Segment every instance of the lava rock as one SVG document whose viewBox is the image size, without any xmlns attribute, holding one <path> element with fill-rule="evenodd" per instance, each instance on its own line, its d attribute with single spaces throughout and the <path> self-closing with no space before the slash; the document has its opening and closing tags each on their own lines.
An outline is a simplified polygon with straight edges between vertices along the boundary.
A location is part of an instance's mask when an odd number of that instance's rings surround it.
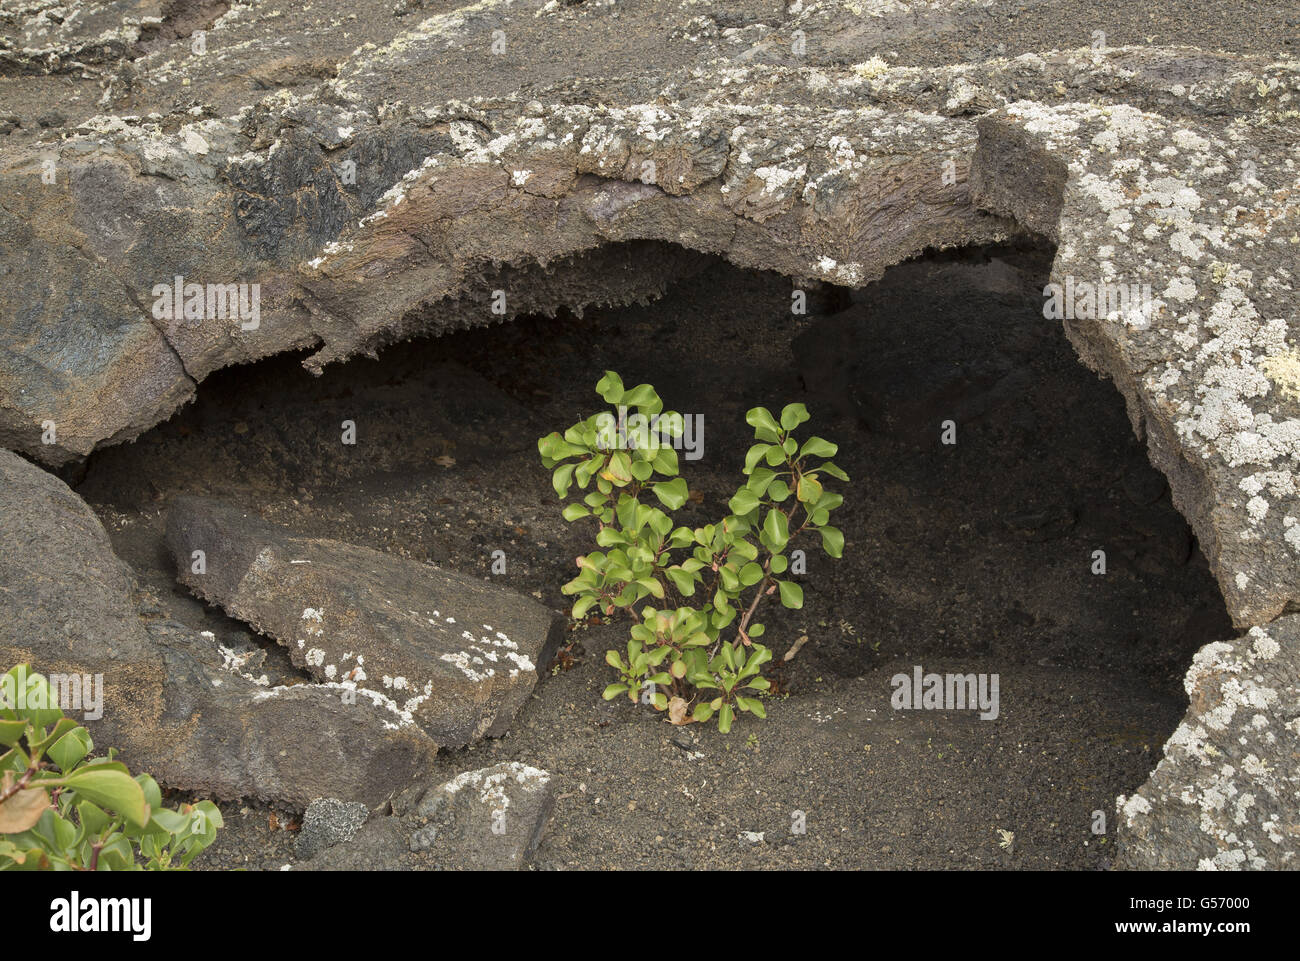
<svg viewBox="0 0 1300 961">
<path fill-rule="evenodd" d="M 1118 797 L 1119 830 L 1117 868 L 1136 870 L 1225 870 L 1294 868 L 1300 865 L 1300 771 L 1294 761 L 1300 754 L 1300 722 L 1295 719 L 1300 700 L 1300 615 L 1290 615 L 1232 641 L 1210 643 L 1197 652 L 1183 683 L 1190 700 L 1189 711 L 1164 746 L 1164 757 L 1148 779 L 1131 797 Z"/>
<path fill-rule="evenodd" d="M 487 768 L 468 771 L 423 793 L 409 791 L 393 801 L 393 815 L 372 817 L 352 840 L 324 851 L 300 867 L 307 870 L 518 870 L 527 866 L 543 836 L 554 805 L 550 773 L 518 762 L 507 762 Z"/>
<path fill-rule="evenodd" d="M 287 648 L 294 663 L 322 684 L 353 693 L 387 723 L 401 726 L 417 724 L 442 746 L 462 746 L 482 737 L 503 735 L 553 656 L 564 633 L 564 619 L 533 600 L 478 579 L 338 541 L 300 537 L 227 504 L 207 498 L 183 497 L 174 500 L 168 516 L 167 543 L 178 566 L 180 580 L 198 595 L 277 640 Z M 195 551 L 203 554 L 203 573 L 196 573 Z"/>
<path fill-rule="evenodd" d="M 324 798 L 312 802 L 307 808 L 303 816 L 302 827 L 295 841 L 295 850 L 297 857 L 309 859 L 326 849 L 351 840 L 369 817 L 371 810 L 363 803 L 342 801 L 336 798 Z"/>
<path fill-rule="evenodd" d="M 0 580 L 6 600 L 0 627 L 0 669 L 27 663 L 35 672 L 89 675 L 102 697 L 102 711 L 67 711 L 87 726 L 99 749 L 118 748 L 133 771 L 150 773 L 166 786 L 227 798 L 252 797 L 304 805 L 317 797 L 332 796 L 375 803 L 410 784 L 433 760 L 438 746 L 418 729 L 388 727 L 374 713 L 349 704 L 334 690 L 311 684 L 269 689 L 226 667 L 216 643 L 179 624 L 141 621 L 132 601 L 133 576 L 115 554 L 99 519 L 65 483 L 8 451 L 0 450 Z"/>
</svg>

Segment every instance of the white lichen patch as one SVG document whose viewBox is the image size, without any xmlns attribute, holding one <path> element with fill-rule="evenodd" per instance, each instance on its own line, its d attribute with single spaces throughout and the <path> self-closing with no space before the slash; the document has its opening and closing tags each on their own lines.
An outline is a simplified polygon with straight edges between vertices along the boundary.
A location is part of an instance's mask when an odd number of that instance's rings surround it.
<svg viewBox="0 0 1300 961">
<path fill-rule="evenodd" d="M 550 782 L 550 774 L 546 771 L 517 762 L 508 762 L 497 767 L 463 772 L 437 789 L 452 797 L 466 788 L 477 792 L 479 802 L 495 812 L 505 812 L 511 804 L 509 793 L 513 784 L 530 794 L 545 787 Z"/>
</svg>

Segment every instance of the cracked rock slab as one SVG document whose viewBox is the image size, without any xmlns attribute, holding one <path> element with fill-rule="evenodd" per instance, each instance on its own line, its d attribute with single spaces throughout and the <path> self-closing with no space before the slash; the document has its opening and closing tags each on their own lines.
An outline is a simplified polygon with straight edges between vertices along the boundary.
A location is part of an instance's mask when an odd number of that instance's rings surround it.
<svg viewBox="0 0 1300 961">
<path fill-rule="evenodd" d="M 180 580 L 193 592 L 286 646 L 294 663 L 323 685 L 351 692 L 390 728 L 419 727 L 441 746 L 459 747 L 483 737 L 504 734 L 564 636 L 564 620 L 537 602 L 488 582 L 343 542 L 301 537 L 224 503 L 207 498 L 180 497 L 170 506 L 166 541 L 177 564 Z M 203 573 L 196 573 L 196 552 L 201 552 Z M 265 696 L 278 697 L 284 689 L 271 689 Z"/>
<path fill-rule="evenodd" d="M 554 805 L 550 773 L 518 762 L 507 762 L 487 768 L 465 772 L 422 793 L 408 791 L 394 800 L 390 816 L 372 816 L 351 841 L 327 849 L 300 867 L 307 870 L 461 870 L 499 871 L 519 870 L 527 866 L 541 841 Z"/>
</svg>

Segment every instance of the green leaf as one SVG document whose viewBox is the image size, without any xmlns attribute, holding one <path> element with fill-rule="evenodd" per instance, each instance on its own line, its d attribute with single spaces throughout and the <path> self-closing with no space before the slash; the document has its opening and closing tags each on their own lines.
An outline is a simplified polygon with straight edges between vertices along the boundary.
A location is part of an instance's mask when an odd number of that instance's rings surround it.
<svg viewBox="0 0 1300 961">
<path fill-rule="evenodd" d="M 827 554 L 835 558 L 841 558 L 844 542 L 844 536 L 839 529 L 828 526 L 824 526 L 819 529 L 821 535 L 823 547 Z"/>
<path fill-rule="evenodd" d="M 142 787 L 128 775 L 118 771 L 95 768 L 83 768 L 62 779 L 64 784 L 75 790 L 78 796 L 119 814 L 138 827 L 148 825 L 151 815 Z"/>
<path fill-rule="evenodd" d="M 746 488 L 741 488 L 731 499 L 728 504 L 728 508 L 734 515 L 746 515 L 759 506 L 759 497 Z"/>
<path fill-rule="evenodd" d="M 800 609 L 803 605 L 803 592 L 801 586 L 792 581 L 779 581 L 779 593 L 781 602 L 784 607 L 794 609 Z"/>
<path fill-rule="evenodd" d="M 766 718 L 766 714 L 765 707 L 759 699 L 736 696 L 737 705 L 742 709 L 750 712 L 761 718 Z"/>
<path fill-rule="evenodd" d="M 675 510 L 681 507 L 689 497 L 689 492 L 686 481 L 679 477 L 670 481 L 660 482 L 653 485 L 653 490 L 657 498 L 670 510 Z"/>
<path fill-rule="evenodd" d="M 761 565 L 754 562 L 750 562 L 741 569 L 739 576 L 740 582 L 744 587 L 748 587 L 761 581 L 764 576 L 764 571 Z"/>
<path fill-rule="evenodd" d="M 835 456 L 838 450 L 838 446 L 820 437 L 812 436 L 805 442 L 799 452 L 799 457 L 810 456 L 829 458 Z"/>
<path fill-rule="evenodd" d="M 29 721 L 37 730 L 54 723 L 63 717 L 62 712 L 58 709 L 55 696 L 51 690 L 45 677 L 28 669 L 25 665 L 19 665 L 7 673 L 12 679 L 13 690 L 20 695 L 19 700 L 24 706 L 20 708 L 15 704 L 13 710 L 14 716 L 19 720 Z"/>
<path fill-rule="evenodd" d="M 816 503 L 823 493 L 822 487 L 813 474 L 805 474 L 799 481 L 797 487 L 797 499 L 804 504 Z"/>
<path fill-rule="evenodd" d="M 624 392 L 623 382 L 618 374 L 612 371 L 606 371 L 596 386 L 596 390 L 603 400 L 612 405 L 617 405 L 623 400 Z"/>
<path fill-rule="evenodd" d="M 571 522 L 584 517 L 590 516 L 591 511 L 585 506 L 581 504 L 571 504 L 566 506 L 562 513 L 564 520 Z"/>
<path fill-rule="evenodd" d="M 78 726 L 62 735 L 46 752 L 49 758 L 53 760 L 64 773 L 70 772 L 93 748 L 93 741 L 85 728 Z"/>
<path fill-rule="evenodd" d="M 730 704 L 723 704 L 719 712 L 718 730 L 725 735 L 730 732 L 734 718 L 734 710 Z"/>
<path fill-rule="evenodd" d="M 648 384 L 641 384 L 625 392 L 619 401 L 610 403 L 620 403 L 630 408 L 635 407 L 645 414 L 652 415 L 660 413 L 663 408 L 662 402 L 654 388 Z"/>
<path fill-rule="evenodd" d="M 764 443 L 759 443 L 750 447 L 746 454 L 745 461 L 745 467 L 743 472 L 747 475 L 754 471 L 755 466 L 768 452 L 771 445 Z"/>
<path fill-rule="evenodd" d="M 585 594 L 576 600 L 571 610 L 571 616 L 576 620 L 580 619 L 585 616 L 588 611 L 599 602 L 600 598 L 594 594 Z"/>
<path fill-rule="evenodd" d="M 758 467 L 753 470 L 745 486 L 752 494 L 759 498 L 765 494 L 776 475 L 771 469 L 764 467 Z"/>
<path fill-rule="evenodd" d="M 697 576 L 678 567 L 665 569 L 665 574 L 669 577 L 677 591 L 684 597 L 692 596 L 694 592 Z"/>
<path fill-rule="evenodd" d="M 818 466 L 818 470 L 844 482 L 849 482 L 849 476 L 841 469 L 829 461 Z"/>
<path fill-rule="evenodd" d="M 599 546 L 606 547 L 612 547 L 622 545 L 626 543 L 627 539 L 623 532 L 614 527 L 605 527 L 597 533 L 596 541 Z"/>
<path fill-rule="evenodd" d="M 746 421 L 755 428 L 755 435 L 757 439 L 771 442 L 775 442 L 779 440 L 780 427 L 769 411 L 763 407 L 754 407 L 746 413 Z"/>
<path fill-rule="evenodd" d="M 620 526 L 626 529 L 630 529 L 635 527 L 636 510 L 638 503 L 636 499 L 627 494 L 623 494 L 619 497 L 615 512 Z"/>
<path fill-rule="evenodd" d="M 600 475 L 602 479 L 612 482 L 620 486 L 627 484 L 632 480 L 630 455 L 625 451 L 619 450 L 613 452 L 606 468 Z"/>
<path fill-rule="evenodd" d="M 765 544 L 770 550 L 779 551 L 784 548 L 789 539 L 788 520 L 780 510 L 770 509 L 765 518 L 763 528 Z"/>
<path fill-rule="evenodd" d="M 652 461 L 654 469 L 665 476 L 674 476 L 678 473 L 679 467 L 678 455 L 672 446 L 661 446 Z"/>
<path fill-rule="evenodd" d="M 714 715 L 714 709 L 707 703 L 701 703 L 696 705 L 692 713 L 693 719 L 697 722 L 706 722 Z"/>
<path fill-rule="evenodd" d="M 0 720 L 0 746 L 13 747 L 22 739 L 27 728 L 27 722 L 23 720 Z"/>
<path fill-rule="evenodd" d="M 665 595 L 664 589 L 662 583 L 652 578 L 640 578 L 635 582 L 639 585 L 645 588 L 653 596 L 658 599 L 663 599 Z"/>
<path fill-rule="evenodd" d="M 552 479 L 553 486 L 558 496 L 562 497 L 566 496 L 571 485 L 573 475 L 576 465 L 572 463 L 567 463 L 560 466 L 554 473 Z"/>
<path fill-rule="evenodd" d="M 780 418 L 781 427 L 787 431 L 793 430 L 801 424 L 807 421 L 810 417 L 803 403 L 792 403 L 783 408 Z"/>
</svg>

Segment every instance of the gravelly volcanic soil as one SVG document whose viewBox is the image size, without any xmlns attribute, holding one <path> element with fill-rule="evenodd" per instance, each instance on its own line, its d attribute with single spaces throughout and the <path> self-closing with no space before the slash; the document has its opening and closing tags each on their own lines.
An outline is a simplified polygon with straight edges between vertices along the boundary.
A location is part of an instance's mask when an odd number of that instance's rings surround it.
<svg viewBox="0 0 1300 961">
<path fill-rule="evenodd" d="M 1006 248 L 934 257 L 897 267 L 865 292 L 812 291 L 810 316 L 791 317 L 789 280 L 713 262 L 653 305 L 528 320 L 392 348 L 310 378 L 290 356 L 218 373 L 203 384 L 197 402 L 133 444 L 101 452 L 74 478 L 159 610 L 232 645 L 262 645 L 272 684 L 298 678 L 275 646 L 177 588 L 160 540 L 166 501 L 179 491 L 219 494 L 290 526 L 489 577 L 493 550 L 504 550 L 508 569 L 497 579 L 560 610 L 576 554 L 591 549 L 592 530 L 563 522 L 534 440 L 598 409 L 593 386 L 605 368 L 656 386 L 670 408 L 705 415 L 704 456 L 682 470 L 698 497 L 678 517 L 691 526 L 721 517 L 751 439 L 743 414 L 749 406 L 807 402 L 812 430 L 842 445 L 838 461 L 852 477 L 838 521 L 847 536 L 843 560 L 833 562 L 810 543 L 803 611 L 766 610 L 767 640 L 779 658 L 802 633 L 810 639 L 790 663 L 778 663 L 768 721 L 744 720 L 728 737 L 698 725 L 674 729 L 647 708 L 598 699 L 610 677 L 602 653 L 625 637 L 622 624 L 585 623 L 504 739 L 441 755 L 430 781 L 514 758 L 553 772 L 559 801 L 537 867 L 1099 868 L 1109 864 L 1108 838 L 1091 833 L 1094 810 L 1113 820 L 1113 798 L 1141 784 L 1186 706 L 1179 679 L 1198 646 L 1232 634 L 1220 597 L 1187 527 L 1130 431 L 1119 394 L 1079 365 L 1056 324 L 1040 316 L 1049 251 Z M 1000 717 L 983 722 L 968 712 L 893 712 L 889 678 L 913 669 L 1000 675 Z M 291 858 L 294 813 L 232 802 L 227 829 L 202 864 L 278 868 Z M 342 446 L 339 425 L 356 421 L 358 446 Z M 957 421 L 957 444 L 940 444 L 940 422 Z M 1106 551 L 1107 574 L 1092 574 L 1093 551 Z M 808 832 L 790 831 L 802 810 Z"/>
</svg>

